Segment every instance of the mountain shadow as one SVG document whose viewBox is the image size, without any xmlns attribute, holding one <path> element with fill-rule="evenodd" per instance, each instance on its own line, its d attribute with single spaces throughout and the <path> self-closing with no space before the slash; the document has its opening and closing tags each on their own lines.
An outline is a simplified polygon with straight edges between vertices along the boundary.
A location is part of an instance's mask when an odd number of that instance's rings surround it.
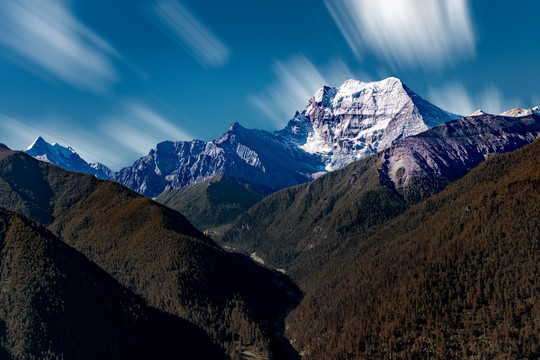
<svg viewBox="0 0 540 360">
<path fill-rule="evenodd" d="M 0 207 L 0 280 L 2 287 L 0 294 L 1 358 L 24 359 L 32 358 L 49 359 L 65 358 L 72 359 L 148 359 L 152 358 L 169 359 L 224 359 L 229 358 L 204 332 L 186 321 L 148 307 L 141 298 L 120 285 L 112 277 L 75 250 L 64 243 L 44 227 L 16 213 Z"/>
<path fill-rule="evenodd" d="M 40 162 L 21 152 L 14 152 L 4 149 L 0 155 L 0 204 L 43 223 L 50 231 L 114 277 L 119 283 L 145 299 L 150 306 L 187 320 L 201 329 L 232 358 L 239 358 L 245 354 L 266 357 L 296 358 L 284 339 L 279 321 L 298 301 L 301 292 L 284 275 L 261 267 L 245 257 L 226 252 L 195 228 L 179 213 L 140 195 L 117 183 L 100 180 L 91 175 L 70 172 L 44 162 Z"/>
<path fill-rule="evenodd" d="M 183 188 L 165 191 L 159 196 L 155 200 L 180 212 L 194 225 L 199 229 L 204 230 L 215 230 L 220 227 L 231 223 L 241 214 L 262 199 L 264 195 L 246 184 L 237 179 L 222 175 L 221 174 L 196 184 L 183 187 Z"/>
</svg>

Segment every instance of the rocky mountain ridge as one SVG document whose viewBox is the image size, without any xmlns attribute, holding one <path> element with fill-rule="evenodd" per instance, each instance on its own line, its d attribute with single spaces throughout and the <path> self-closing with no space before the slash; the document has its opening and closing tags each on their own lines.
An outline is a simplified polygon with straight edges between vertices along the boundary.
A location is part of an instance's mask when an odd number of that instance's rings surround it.
<svg viewBox="0 0 540 360">
<path fill-rule="evenodd" d="M 368 83 L 355 80 L 347 80 L 340 88 L 323 87 L 316 92 L 303 112 L 297 113 L 284 130 L 277 133 L 281 136 L 288 138 L 308 153 L 319 155 L 327 171 L 338 169 L 351 162 L 388 148 L 396 140 L 419 133 L 447 121 L 459 118 L 461 116 L 449 113 L 429 103 L 413 92 L 397 78 L 391 77 L 381 81 Z"/>
<path fill-rule="evenodd" d="M 194 184 L 219 174 L 234 177 L 265 193 L 269 193 L 312 180 L 324 172 L 337 169 L 351 162 L 385 149 L 398 139 L 419 133 L 439 124 L 460 117 L 440 109 L 426 101 L 413 92 L 398 79 L 392 77 L 381 81 L 368 83 L 349 79 L 338 88 L 322 87 L 316 92 L 302 112 L 297 112 L 284 129 L 271 133 L 263 130 L 247 129 L 235 122 L 221 137 L 209 142 L 199 140 L 187 141 L 167 141 L 160 143 L 145 156 L 135 161 L 133 165 L 111 174 L 91 164 L 89 169 L 84 164 L 75 166 L 63 159 L 72 157 L 45 156 L 46 152 L 33 150 L 29 154 L 67 169 L 86 172 L 117 181 L 146 196 L 156 197 L 165 190 L 175 189 Z"/>
<path fill-rule="evenodd" d="M 40 136 L 24 151 L 28 154 L 39 160 L 44 161 L 68 170 L 92 174 L 101 179 L 108 179 L 113 175 L 113 171 L 101 163 L 88 163 L 79 156 L 72 147 L 65 147 L 57 143 L 50 144 Z"/>
<path fill-rule="evenodd" d="M 333 246 L 339 246 L 337 239 L 360 229 L 369 228 L 399 214 L 408 207 L 444 189 L 447 185 L 466 174 L 485 160 L 499 154 L 512 151 L 532 142 L 540 136 L 540 116 L 508 117 L 489 115 L 462 118 L 445 123 L 420 134 L 399 140 L 388 149 L 324 175 L 313 181 L 296 187 L 282 190 L 266 197 L 238 218 L 223 238 L 227 245 L 249 254 L 254 252 L 270 266 L 287 270 L 295 280 L 302 279 L 303 266 L 297 265 L 303 262 L 312 262 L 320 250 L 325 253 Z"/>
</svg>

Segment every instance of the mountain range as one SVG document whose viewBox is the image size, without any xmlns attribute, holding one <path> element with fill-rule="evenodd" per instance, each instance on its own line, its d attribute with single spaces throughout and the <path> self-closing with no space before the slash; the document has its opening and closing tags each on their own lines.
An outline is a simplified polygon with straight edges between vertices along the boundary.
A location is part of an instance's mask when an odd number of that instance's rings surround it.
<svg viewBox="0 0 540 360">
<path fill-rule="evenodd" d="M 540 357 L 540 341 L 538 334 L 540 319 L 540 291 L 538 280 L 540 221 L 540 140 L 521 149 L 489 159 L 441 192 L 411 207 L 393 219 L 378 222 L 371 227 L 359 227 L 347 236 L 340 237 L 340 246 L 329 249 L 318 257 L 328 259 L 324 265 L 316 259 L 304 262 L 305 296 L 286 320 L 287 336 L 304 359 L 504 359 L 535 359 Z"/>
<path fill-rule="evenodd" d="M 440 191 L 453 181 L 461 177 L 485 160 L 497 154 L 512 151 L 534 141 L 540 134 L 540 116 L 510 117 L 484 115 L 461 118 L 442 124 L 420 134 L 396 141 L 390 148 L 325 175 L 312 182 L 279 191 L 266 197 L 238 218 L 223 239 L 227 245 L 248 254 L 256 253 L 268 266 L 285 269 L 297 283 L 304 286 L 304 280 L 312 277 L 305 275 L 305 262 L 316 262 L 320 265 L 325 262 L 318 255 L 327 256 L 340 242 L 343 237 L 360 230 L 367 230 L 398 215 L 410 206 Z"/>
<path fill-rule="evenodd" d="M 36 159 L 22 152 L 12 151 L 1 145 L 0 150 L 0 205 L 24 215 L 46 227 L 52 234 L 83 255 L 90 261 L 113 277 L 119 284 L 143 299 L 149 306 L 200 330 L 203 335 L 200 341 L 207 339 L 221 349 L 224 357 L 238 358 L 244 351 L 263 356 L 295 357 L 283 337 L 280 325 L 286 311 L 297 302 L 300 294 L 295 286 L 283 275 L 263 268 L 252 262 L 245 256 L 224 251 L 213 241 L 190 224 L 183 215 L 136 193 L 117 182 L 101 180 L 92 175 L 72 172 Z M 179 338 L 171 346 L 184 343 L 187 339 Z M 199 353 L 194 357 L 205 358 L 205 351 Z M 105 314 L 95 312 L 98 317 Z M 119 358 L 130 358 L 122 354 Z M 34 256 L 32 251 L 27 256 Z"/>
<path fill-rule="evenodd" d="M 223 237 L 223 245 L 247 254 L 268 266 L 287 273 L 304 293 L 304 298 L 287 319 L 288 337 L 304 359 L 348 358 L 467 358 L 489 354 L 488 358 L 503 354 L 511 358 L 529 357 L 539 353 L 540 343 L 532 339 L 535 330 L 528 327 L 539 318 L 531 313 L 540 293 L 529 281 L 536 276 L 533 264 L 540 256 L 538 245 L 538 182 L 539 156 L 540 116 L 511 117 L 482 115 L 447 122 L 420 134 L 399 140 L 386 150 L 324 175 L 313 181 L 269 195 L 239 217 Z M 518 308 L 508 307 L 499 292 L 503 286 L 508 297 L 515 298 L 523 286 L 523 297 Z M 521 320 L 507 323 L 500 316 L 500 311 Z M 487 291 L 473 290 L 485 282 Z M 512 339 L 522 338 L 523 348 Z M 484 312 L 474 319 L 475 310 Z M 494 340 L 501 346 L 491 349 Z M 515 325 L 516 335 L 508 333 Z M 510 156 L 495 156 L 512 151 Z"/>
<path fill-rule="evenodd" d="M 297 113 L 284 129 L 274 133 L 246 129 L 235 123 L 222 137 L 210 142 L 163 142 L 133 166 L 108 176 L 118 181 L 100 180 L 93 174 L 69 171 L 0 145 L 0 279 L 2 284 L 0 314 L 0 358 L 152 358 L 251 359 L 416 358 L 420 359 L 503 358 L 536 358 L 540 357 L 538 264 L 540 260 L 540 212 L 540 117 L 536 109 L 515 109 L 498 116 L 480 112 L 460 119 L 422 100 L 395 77 L 374 83 L 348 81 L 339 88 L 321 87 L 302 113 Z M 33 156 L 86 166 L 70 159 L 75 151 L 37 139 Z M 220 227 L 219 244 L 190 223 L 203 229 Z M 118 180 L 166 204 L 169 208 L 120 184 Z"/>
<path fill-rule="evenodd" d="M 272 133 L 261 130 L 247 129 L 235 122 L 221 137 L 209 142 L 197 140 L 189 141 L 166 141 L 157 145 L 148 155 L 141 158 L 132 165 L 113 174 L 103 169 L 102 177 L 117 181 L 146 196 L 157 197 L 161 192 L 197 183 L 219 174 L 227 175 L 249 184 L 259 191 L 267 193 L 309 181 L 327 171 L 337 169 L 351 162 L 385 149 L 398 139 L 416 134 L 436 125 L 460 117 L 440 109 L 426 101 L 412 91 L 397 78 L 388 78 L 381 81 L 368 83 L 350 79 L 338 88 L 323 87 L 317 91 L 303 111 L 297 113 L 284 129 Z M 77 168 L 74 161 L 64 161 L 65 156 L 52 154 L 60 146 L 56 145 L 43 146 L 41 139 L 28 149 L 27 153 L 67 169 L 95 174 L 98 165 L 91 165 L 91 170 L 83 163 Z M 60 152 L 69 154 L 71 148 Z"/>
<path fill-rule="evenodd" d="M 24 216 L 0 207 L 0 278 L 2 285 L 0 296 L 0 335 L 2 342 L 0 349 L 0 359 L 112 358 L 139 359 L 159 358 L 174 359 L 181 353 L 190 358 L 220 359 L 227 357 L 199 328 L 182 319 L 169 315 L 150 307 L 138 296 L 121 285 L 110 275 L 89 260 L 82 254 L 66 244 L 43 226 Z"/>
<path fill-rule="evenodd" d="M 65 147 L 56 143 L 51 144 L 47 142 L 40 136 L 27 148 L 25 152 L 30 155 L 39 160 L 44 161 L 63 168 L 67 170 L 75 171 L 92 174 L 101 179 L 108 179 L 113 175 L 113 171 L 101 163 L 88 163 L 77 154 L 73 148 L 69 147 Z"/>
</svg>

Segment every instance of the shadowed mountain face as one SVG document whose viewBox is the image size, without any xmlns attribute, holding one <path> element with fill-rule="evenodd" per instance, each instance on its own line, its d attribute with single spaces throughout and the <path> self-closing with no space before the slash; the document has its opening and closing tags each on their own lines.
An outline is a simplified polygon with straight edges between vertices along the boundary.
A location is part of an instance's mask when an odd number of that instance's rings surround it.
<svg viewBox="0 0 540 360">
<path fill-rule="evenodd" d="M 255 253 L 269 265 L 286 269 L 303 288 L 316 279 L 316 274 L 342 240 L 354 233 L 369 233 L 373 227 L 395 217 L 411 205 L 441 190 L 451 182 L 465 174 L 486 159 L 500 153 L 511 151 L 533 141 L 540 133 L 540 116 L 534 115 L 519 118 L 486 115 L 459 119 L 440 125 L 421 134 L 400 140 L 386 150 L 323 176 L 312 182 L 280 191 L 265 198 L 238 219 L 224 237 L 225 243 L 247 253 Z"/>
<path fill-rule="evenodd" d="M 420 203 L 370 232 L 359 232 L 343 239 L 341 246 L 334 250 L 328 262 L 300 304 L 287 319 L 287 335 L 305 359 L 368 358 L 373 359 L 405 358 L 410 359 L 463 359 L 470 358 L 503 359 L 537 359 L 540 355 L 540 339 L 538 335 L 540 320 L 540 287 L 538 275 L 540 258 L 540 139 L 522 149 L 489 159 L 440 193 Z"/>
<path fill-rule="evenodd" d="M 296 301 L 297 291 L 285 277 L 257 266 L 244 256 L 225 252 L 191 225 L 181 214 L 140 195 L 117 183 L 99 180 L 93 176 L 70 172 L 32 158 L 24 153 L 4 150 L 0 155 L 0 204 L 31 217 L 45 225 L 58 237 L 81 252 L 129 289 L 140 295 L 152 306 L 183 318 L 200 327 L 218 344 L 234 357 L 244 350 L 249 350 L 257 354 L 289 357 L 294 355 L 279 336 L 279 327 L 276 322 Z"/>
<path fill-rule="evenodd" d="M 180 189 L 168 190 L 164 192 L 156 198 L 156 201 L 179 211 L 194 225 L 200 230 L 214 229 L 232 222 L 241 214 L 263 198 L 265 196 L 258 192 L 249 185 L 241 183 L 236 179 L 222 175 L 217 176 L 196 184 L 184 187 Z"/>
<path fill-rule="evenodd" d="M 346 358 L 467 358 L 477 356 L 516 358 L 536 358 L 540 350 L 537 334 L 538 308 L 537 264 L 540 258 L 538 217 L 539 185 L 539 150 L 540 118 L 536 115 L 518 118 L 485 115 L 452 121 L 415 136 L 400 140 L 387 150 L 325 175 L 312 182 L 269 195 L 239 218 L 224 238 L 225 243 L 247 253 L 256 253 L 266 264 L 286 270 L 305 292 L 305 297 L 287 319 L 287 336 L 305 359 Z M 460 180 L 455 181 L 486 160 L 488 161 Z M 508 155 L 494 156 L 531 144 Z M 451 186 L 440 195 L 433 195 L 452 182 Z"/>
<path fill-rule="evenodd" d="M 223 359 L 227 357 L 201 330 L 186 321 L 150 308 L 135 294 L 119 285 L 117 281 L 78 252 L 61 241 L 45 228 L 18 214 L 0 207 L 0 280 L 3 288 L 0 294 L 0 334 L 2 341 L 0 357 L 4 359 L 32 358 L 53 359 L 60 358 L 95 359 L 99 358 L 122 359 L 177 358 L 180 354 L 186 358 L 211 359 Z"/>
<path fill-rule="evenodd" d="M 236 122 L 219 138 L 207 143 L 199 140 L 188 142 L 162 142 L 146 156 L 138 160 L 130 167 L 125 168 L 114 174 L 111 179 L 120 182 L 146 196 L 155 197 L 165 190 L 173 189 L 197 183 L 219 174 L 224 174 L 241 180 L 250 184 L 261 192 L 268 193 L 311 180 L 312 174 L 324 170 L 317 156 L 306 153 L 295 146 L 283 142 L 275 135 L 262 130 L 246 129 Z"/>
</svg>

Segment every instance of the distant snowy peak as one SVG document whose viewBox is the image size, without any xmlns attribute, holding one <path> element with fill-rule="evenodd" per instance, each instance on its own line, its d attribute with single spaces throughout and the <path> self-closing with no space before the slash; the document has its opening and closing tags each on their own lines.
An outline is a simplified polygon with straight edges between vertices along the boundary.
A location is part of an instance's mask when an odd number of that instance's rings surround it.
<svg viewBox="0 0 540 360">
<path fill-rule="evenodd" d="M 501 113 L 498 115 L 513 117 L 519 117 L 531 115 L 533 114 L 540 115 L 540 106 L 538 106 L 528 109 L 518 108 L 514 108 Z"/>
<path fill-rule="evenodd" d="M 26 152 L 31 155 L 35 157 L 40 156 L 44 158 L 51 158 L 53 162 L 58 159 L 69 159 L 72 155 L 77 153 L 70 147 L 64 147 L 56 143 L 51 144 L 47 142 L 40 136 L 27 148 Z M 51 163 L 51 160 L 47 161 Z"/>
<path fill-rule="evenodd" d="M 477 110 L 470 115 L 472 116 L 476 116 L 489 115 L 482 110 L 483 109 L 479 109 Z"/>
<path fill-rule="evenodd" d="M 56 143 L 50 144 L 40 136 L 24 151 L 29 155 L 41 161 L 44 161 L 68 170 L 82 172 L 92 174 L 99 178 L 107 179 L 114 173 L 103 164 L 97 163 L 89 164 L 78 155 L 72 147 L 65 147 Z"/>
<path fill-rule="evenodd" d="M 324 86 L 316 91 L 303 112 L 297 113 L 284 129 L 275 133 L 288 139 L 306 152 L 320 156 L 327 170 L 334 170 L 351 162 L 388 148 L 393 142 L 401 138 L 414 135 L 447 121 L 458 118 L 461 116 L 449 113 L 429 103 L 413 92 L 394 76 L 380 81 L 368 83 L 356 80 L 347 80 L 338 88 Z"/>
</svg>

